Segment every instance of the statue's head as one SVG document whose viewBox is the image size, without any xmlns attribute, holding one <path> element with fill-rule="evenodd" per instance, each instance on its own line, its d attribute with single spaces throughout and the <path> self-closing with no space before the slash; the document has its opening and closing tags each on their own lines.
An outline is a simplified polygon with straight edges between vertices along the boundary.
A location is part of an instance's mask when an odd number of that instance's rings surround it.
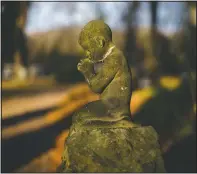
<svg viewBox="0 0 197 174">
<path fill-rule="evenodd" d="M 93 61 L 97 61 L 101 60 L 103 56 L 106 52 L 109 47 L 109 46 L 112 41 L 112 32 L 109 26 L 106 24 L 101 20 L 93 20 L 89 22 L 88 22 L 82 30 L 79 36 L 79 43 L 81 46 L 85 51 L 87 56 L 89 56 Z"/>
</svg>

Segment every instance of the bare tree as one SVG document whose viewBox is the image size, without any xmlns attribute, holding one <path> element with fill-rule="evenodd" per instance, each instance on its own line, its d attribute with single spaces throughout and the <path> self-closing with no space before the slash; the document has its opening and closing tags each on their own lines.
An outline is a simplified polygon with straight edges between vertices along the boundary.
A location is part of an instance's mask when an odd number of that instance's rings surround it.
<svg viewBox="0 0 197 174">
<path fill-rule="evenodd" d="M 26 37 L 23 30 L 26 22 L 27 12 L 28 6 L 30 5 L 29 2 L 25 1 L 17 2 L 4 2 L 6 1 L 2 2 L 3 9 L 2 14 L 2 65 L 2 69 L 4 69 L 5 62 L 6 63 L 12 63 L 17 62 L 22 64 L 27 67 L 28 65 L 28 53 Z"/>
<path fill-rule="evenodd" d="M 2 39 L 2 68 L 4 68 L 4 64 L 7 63 L 12 63 L 15 50 L 15 45 L 13 41 L 15 37 L 16 32 L 16 23 L 17 17 L 19 14 L 19 8 L 20 4 L 19 2 L 3 1 L 1 3 L 3 10 L 1 11 L 2 19 L 2 31 L 1 29 L 2 35 L 1 33 Z"/>
<path fill-rule="evenodd" d="M 160 2 L 155 1 L 151 1 L 150 3 L 151 19 L 151 38 L 150 36 L 151 41 L 150 44 L 151 42 L 150 48 L 151 50 L 150 51 L 152 55 L 149 57 L 153 60 L 149 60 L 152 61 L 152 68 L 151 66 L 149 70 L 152 69 L 151 72 L 154 72 L 150 74 L 151 77 L 153 82 L 153 84 L 156 79 L 155 79 L 159 72 L 157 71 L 159 70 L 158 65 L 159 64 L 156 52 L 157 52 L 157 48 L 156 45 L 158 44 L 157 41 L 157 15 L 158 3 Z"/>
<path fill-rule="evenodd" d="M 136 35 L 135 30 L 133 25 L 136 19 L 136 13 L 138 8 L 140 4 L 140 2 L 136 1 L 132 1 L 134 2 L 128 2 L 128 9 L 126 13 L 123 18 L 123 22 L 124 20 L 126 24 L 125 46 L 124 49 L 125 54 L 128 59 L 129 64 L 131 64 L 135 62 L 135 58 L 134 54 L 136 47 Z"/>
<path fill-rule="evenodd" d="M 151 37 L 152 43 L 153 55 L 155 51 L 153 50 L 155 50 L 156 40 L 157 24 L 157 11 L 159 2 L 155 1 L 151 1 L 153 2 L 150 2 L 151 16 Z"/>
</svg>

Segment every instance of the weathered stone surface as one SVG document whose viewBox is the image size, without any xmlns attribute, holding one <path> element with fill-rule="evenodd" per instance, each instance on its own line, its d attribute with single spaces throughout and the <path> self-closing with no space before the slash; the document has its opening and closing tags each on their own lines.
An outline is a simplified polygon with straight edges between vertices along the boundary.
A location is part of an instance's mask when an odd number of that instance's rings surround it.
<svg viewBox="0 0 197 174">
<path fill-rule="evenodd" d="M 165 172 L 161 155 L 155 132 L 151 127 L 146 127 L 144 128 L 140 127 L 138 128 L 108 128 L 86 129 L 81 129 L 76 132 L 72 133 L 67 140 L 66 147 L 63 158 L 63 172 L 151 172 Z"/>
<path fill-rule="evenodd" d="M 97 102 L 92 102 L 83 107 L 80 111 L 75 113 L 72 126 L 68 137 L 65 144 L 65 148 L 64 152 L 60 171 L 63 172 L 165 172 L 163 161 L 160 150 L 157 134 L 151 126 L 143 127 L 134 124 L 128 120 L 122 120 L 114 122 L 105 122 L 106 124 L 100 123 L 101 120 L 89 123 L 88 125 L 87 120 L 97 120 L 92 109 L 90 112 L 89 108 L 93 108 L 94 105 L 99 107 L 99 101 L 95 101 Z"/>
<path fill-rule="evenodd" d="M 65 172 L 149 172 L 163 172 L 165 171 L 161 155 L 156 132 L 152 127 L 142 127 L 133 123 L 130 118 L 130 100 L 132 92 L 131 87 L 131 76 L 127 62 L 121 51 L 116 48 L 112 41 L 112 35 L 111 30 L 107 24 L 100 20 L 92 20 L 83 28 L 79 38 L 79 44 L 83 47 L 87 57 L 81 60 L 77 67 L 80 72 L 82 72 L 92 91 L 96 93 L 100 94 L 100 100 L 89 103 L 73 115 L 73 124 L 66 142 L 60 171 Z"/>
</svg>

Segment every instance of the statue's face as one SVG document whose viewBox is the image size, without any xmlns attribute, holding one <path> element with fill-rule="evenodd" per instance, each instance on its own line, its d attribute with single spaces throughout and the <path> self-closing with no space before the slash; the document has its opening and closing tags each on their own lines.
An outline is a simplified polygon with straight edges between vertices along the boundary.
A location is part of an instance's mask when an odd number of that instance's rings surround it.
<svg viewBox="0 0 197 174">
<path fill-rule="evenodd" d="M 105 54 L 106 50 L 104 42 L 104 40 L 100 40 L 97 38 L 98 39 L 92 38 L 90 39 L 86 39 L 80 42 L 80 44 L 84 50 L 86 55 L 86 58 L 90 58 L 92 61 L 97 62 L 102 59 L 104 54 Z"/>
</svg>

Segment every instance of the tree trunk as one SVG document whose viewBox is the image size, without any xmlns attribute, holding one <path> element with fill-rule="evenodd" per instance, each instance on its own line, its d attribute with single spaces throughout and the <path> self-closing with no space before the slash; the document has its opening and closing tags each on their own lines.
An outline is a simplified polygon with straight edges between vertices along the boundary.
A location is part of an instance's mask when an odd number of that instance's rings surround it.
<svg viewBox="0 0 197 174">
<path fill-rule="evenodd" d="M 150 77 L 152 80 L 153 84 L 157 81 L 157 77 L 159 72 L 158 71 L 159 67 L 158 69 L 159 64 L 157 54 L 156 55 L 157 49 L 156 47 L 157 43 L 157 14 L 158 2 L 156 1 L 152 1 L 151 3 L 150 1 L 151 17 L 151 33 L 150 33 L 151 35 L 150 40 L 151 38 L 150 54 L 151 54 L 149 58 L 153 60 L 149 60 L 153 63 L 150 64 L 152 65 L 149 70 L 151 71 L 150 76 Z"/>
<path fill-rule="evenodd" d="M 136 19 L 136 12 L 140 4 L 140 2 L 134 1 L 133 3 L 129 2 L 128 7 L 128 12 L 125 16 L 124 19 L 126 23 L 126 33 L 125 46 L 124 51 L 130 65 L 133 64 L 135 64 L 136 60 L 135 62 L 134 52 L 136 49 L 136 34 L 134 30 L 134 26 L 132 26 L 134 22 Z"/>
<path fill-rule="evenodd" d="M 2 69 L 4 69 L 4 67 L 5 63 L 9 63 L 13 64 L 15 61 L 20 63 L 27 67 L 28 65 L 28 55 L 26 37 L 23 30 L 24 30 L 25 25 L 26 21 L 27 11 L 29 3 L 24 1 L 20 2 L 9 1 L 5 2 L 5 0 L 2 4 L 3 11 L 2 12 Z M 20 55 L 19 57 L 18 55 L 18 50 Z"/>
</svg>

